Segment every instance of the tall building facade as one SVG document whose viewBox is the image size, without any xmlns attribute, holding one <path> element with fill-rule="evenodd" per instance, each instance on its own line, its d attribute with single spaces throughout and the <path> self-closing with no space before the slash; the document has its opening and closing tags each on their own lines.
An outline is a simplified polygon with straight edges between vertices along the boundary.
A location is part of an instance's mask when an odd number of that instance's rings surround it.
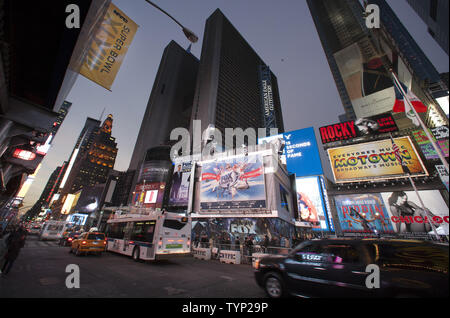
<svg viewBox="0 0 450 318">
<path fill-rule="evenodd" d="M 170 139 L 170 134 L 173 129 L 178 127 L 189 128 L 189 121 L 190 121 L 199 61 L 196 57 L 172 40 L 165 48 L 141 125 L 129 166 L 129 170 L 138 170 L 143 161 L 148 149 L 169 143 Z"/>
<path fill-rule="evenodd" d="M 122 177 L 121 187 L 122 191 L 127 189 L 130 191 L 135 187 L 140 169 L 144 162 L 148 149 L 171 143 L 170 136 L 172 130 L 178 127 L 188 129 L 191 115 L 199 62 L 196 57 L 172 40 L 165 48 L 144 115 L 133 152 L 128 171 Z M 115 195 L 121 196 L 114 199 L 123 204 L 123 193 L 119 191 Z M 131 201 L 131 193 L 128 191 L 127 195 Z M 128 179 L 133 178 L 130 186 Z"/>
<path fill-rule="evenodd" d="M 193 120 L 201 120 L 202 132 L 211 125 L 220 131 L 224 137 L 225 128 L 240 128 L 244 129 L 251 128 L 278 128 L 279 132 L 284 132 L 284 128 L 277 79 L 264 62 L 220 10 L 218 8 L 206 21 L 199 69 L 194 100 L 190 130 L 193 132 Z"/>
<path fill-rule="evenodd" d="M 113 117 L 109 115 L 100 126 L 100 121 L 91 118 L 87 118 L 85 125 L 76 143 L 70 158 L 68 166 L 60 185 L 59 192 L 60 197 L 51 207 L 53 212 L 58 215 L 68 194 L 73 194 L 86 187 L 91 187 L 96 185 L 105 183 L 111 170 L 113 169 L 118 150 L 115 138 L 111 136 L 112 131 Z"/>
<path fill-rule="evenodd" d="M 449 0 L 406 0 L 409 4 L 425 23 L 428 27 L 428 31 L 430 34 L 447 54 L 449 54 Z"/>
<path fill-rule="evenodd" d="M 391 77 L 387 69 L 392 67 L 407 86 L 419 97 L 428 104 L 432 103 L 433 98 L 429 92 L 432 87 L 441 84 L 439 74 L 387 3 L 383 0 L 374 0 L 369 2 L 380 7 L 381 29 L 368 29 L 365 24 L 364 9 L 359 0 L 307 0 L 308 5 L 334 78 L 348 121 L 357 117 L 367 117 L 392 110 L 395 100 L 395 93 Z M 411 123 L 400 115 L 396 115 L 405 127 Z"/>
</svg>

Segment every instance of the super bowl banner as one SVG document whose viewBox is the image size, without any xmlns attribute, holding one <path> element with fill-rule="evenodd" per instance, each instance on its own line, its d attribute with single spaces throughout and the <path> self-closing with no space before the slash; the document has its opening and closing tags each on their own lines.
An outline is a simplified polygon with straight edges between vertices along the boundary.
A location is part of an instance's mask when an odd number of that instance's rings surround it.
<svg viewBox="0 0 450 318">
<path fill-rule="evenodd" d="M 132 20 L 121 10 L 111 3 L 106 13 L 103 21 L 94 38 L 90 48 L 87 53 L 83 64 L 80 70 L 80 74 L 107 89 L 110 90 L 116 76 L 135 35 L 138 25 Z"/>
<path fill-rule="evenodd" d="M 396 159 L 392 143 L 390 139 L 341 147 L 328 149 L 328 154 L 335 181 L 338 183 L 351 182 L 376 179 L 384 179 L 404 177 L 405 174 L 400 164 Z M 428 173 L 410 140 L 408 136 L 393 139 L 399 148 L 403 161 L 407 166 L 411 175 L 418 176 L 427 176 Z"/>
<path fill-rule="evenodd" d="M 335 203 L 339 220 L 343 232 L 363 232 L 374 233 L 375 229 L 379 233 L 394 233 L 394 229 L 391 223 L 390 216 L 387 210 L 381 195 L 377 193 L 372 194 L 359 194 L 341 195 L 335 196 Z"/>
<path fill-rule="evenodd" d="M 335 124 L 322 127 L 319 128 L 321 139 L 323 144 L 338 141 L 356 138 L 378 133 L 384 133 L 398 131 L 398 128 L 391 113 L 387 113 L 374 116 Z"/>
<path fill-rule="evenodd" d="M 200 206 L 201 210 L 215 210 L 258 209 L 262 209 L 266 208 L 266 201 L 264 171 L 262 157 L 258 155 L 248 155 L 250 156 L 227 158 L 219 161 L 205 162 L 202 168 L 200 196 Z"/>
</svg>

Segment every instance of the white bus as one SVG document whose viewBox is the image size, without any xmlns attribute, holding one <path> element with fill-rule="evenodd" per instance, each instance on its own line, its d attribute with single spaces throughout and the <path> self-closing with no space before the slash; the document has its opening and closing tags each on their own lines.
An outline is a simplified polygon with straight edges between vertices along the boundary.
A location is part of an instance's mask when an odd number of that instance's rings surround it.
<svg viewBox="0 0 450 318">
<path fill-rule="evenodd" d="M 117 216 L 107 221 L 106 235 L 107 237 L 107 251 L 114 252 L 130 256 L 136 261 L 141 260 L 157 260 L 170 258 L 174 256 L 185 256 L 190 255 L 191 235 L 191 219 L 176 213 L 155 211 L 147 215 L 135 214 L 128 214 Z"/>
<path fill-rule="evenodd" d="M 40 240 L 57 240 L 61 238 L 63 234 L 66 230 L 69 225 L 68 222 L 64 221 L 57 221 L 49 220 L 51 221 L 46 221 L 42 227 L 39 237 Z"/>
</svg>

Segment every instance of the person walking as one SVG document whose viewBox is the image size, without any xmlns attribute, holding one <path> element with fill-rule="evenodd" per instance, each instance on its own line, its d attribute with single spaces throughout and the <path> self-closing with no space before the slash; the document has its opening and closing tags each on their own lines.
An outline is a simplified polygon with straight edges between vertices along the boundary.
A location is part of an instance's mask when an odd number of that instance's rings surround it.
<svg viewBox="0 0 450 318">
<path fill-rule="evenodd" d="M 18 230 L 11 234 L 11 238 L 10 238 L 7 252 L 4 258 L 5 261 L 1 270 L 3 279 L 8 274 L 12 267 L 20 252 L 20 250 L 25 244 L 26 237 L 25 233 L 21 227 Z"/>
<path fill-rule="evenodd" d="M 265 235 L 264 240 L 262 244 L 264 251 L 264 253 L 267 253 L 268 251 L 269 242 L 270 242 L 268 235 Z"/>
</svg>

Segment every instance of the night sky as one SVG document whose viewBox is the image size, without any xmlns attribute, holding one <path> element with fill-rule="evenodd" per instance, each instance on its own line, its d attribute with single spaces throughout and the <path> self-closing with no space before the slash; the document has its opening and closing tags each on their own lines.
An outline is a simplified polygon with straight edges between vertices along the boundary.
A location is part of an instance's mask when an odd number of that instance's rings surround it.
<svg viewBox="0 0 450 318">
<path fill-rule="evenodd" d="M 286 131 L 294 130 L 313 126 L 316 131 L 317 142 L 321 148 L 318 127 L 339 122 L 338 118 L 344 111 L 316 30 L 305 1 L 293 0 L 155 0 L 155 2 L 198 36 L 200 40 L 192 46 L 192 53 L 200 59 L 205 21 L 218 7 L 277 76 L 285 127 Z M 50 175 L 57 166 L 68 160 L 77 138 L 87 117 L 99 119 L 104 108 L 106 108 L 102 121 L 110 112 L 114 117 L 112 134 L 116 139 L 119 150 L 114 169 L 121 171 L 127 170 L 142 119 L 159 65 L 164 48 L 172 39 L 186 49 L 190 43 L 184 36 L 179 26 L 164 14 L 142 0 L 112 0 L 115 4 L 140 26 L 110 92 L 90 81 L 80 75 L 67 99 L 74 104 L 53 142 L 53 147 L 43 161 L 41 169 L 24 202 L 23 212 L 29 209 L 39 197 Z M 405 0 L 387 0 L 393 9 L 439 72 L 449 72 L 448 56 L 426 31 L 426 26 Z M 326 157 L 322 150 L 321 154 L 326 176 L 333 181 Z"/>
</svg>

